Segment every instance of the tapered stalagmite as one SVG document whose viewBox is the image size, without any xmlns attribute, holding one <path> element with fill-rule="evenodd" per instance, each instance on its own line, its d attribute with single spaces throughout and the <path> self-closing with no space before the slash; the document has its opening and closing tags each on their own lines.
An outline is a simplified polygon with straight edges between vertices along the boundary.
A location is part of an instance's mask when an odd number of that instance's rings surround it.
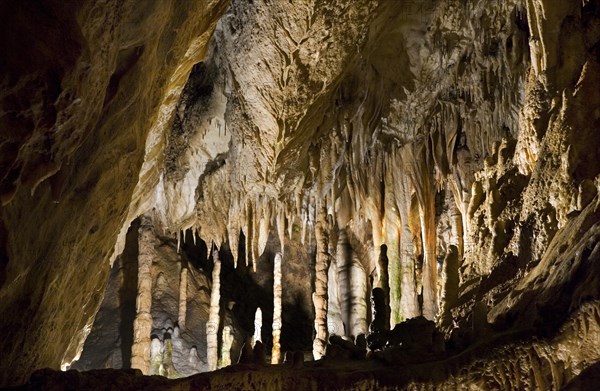
<svg viewBox="0 0 600 391">
<path fill-rule="evenodd" d="M 350 336 L 351 327 L 350 326 L 351 322 L 352 302 L 351 279 L 352 250 L 349 244 L 346 230 L 341 230 L 339 234 L 338 244 L 336 254 L 337 276 L 337 280 L 341 318 L 343 325 L 343 329 L 339 330 L 339 335 L 346 336 Z"/>
<path fill-rule="evenodd" d="M 388 264 L 390 292 L 389 296 L 391 312 L 390 317 L 391 326 L 401 322 L 405 316 L 405 312 L 401 302 L 403 289 L 407 288 L 403 284 L 402 272 L 404 271 L 402 263 L 404 256 L 402 259 L 399 251 L 400 247 L 400 236 L 396 225 L 391 222 L 389 218 L 389 212 L 386 215 L 386 232 L 385 230 L 387 249 L 386 254 L 389 260 Z"/>
<path fill-rule="evenodd" d="M 231 326 L 225 326 L 222 331 L 222 341 L 221 352 L 220 367 L 226 367 L 231 365 L 231 353 L 230 353 L 233 342 L 234 337 L 231 333 Z"/>
<path fill-rule="evenodd" d="M 442 325 L 450 325 L 452 320 L 450 310 L 455 306 L 458 299 L 459 279 L 459 274 L 458 270 L 459 266 L 459 253 L 457 247 L 452 244 L 449 248 L 444 261 L 444 270 L 445 280 L 442 295 L 443 308 L 442 317 Z"/>
<path fill-rule="evenodd" d="M 339 241 L 338 244 L 338 251 L 336 251 L 336 256 L 331 258 L 328 274 L 328 310 L 327 317 L 328 331 L 330 335 L 337 335 L 341 336 L 344 335 L 344 327 L 341 312 L 341 308 L 339 298 L 339 289 L 338 278 L 339 274 L 337 266 L 337 258 L 340 254 L 339 249 Z"/>
<path fill-rule="evenodd" d="M 151 311 L 152 295 L 152 278 L 151 273 L 152 261 L 155 254 L 154 246 L 155 240 L 153 227 L 151 219 L 147 216 L 141 216 L 140 223 L 138 243 L 139 247 L 138 264 L 138 289 L 136 305 L 136 309 L 137 313 L 134 322 L 134 331 L 131 361 L 131 367 L 139 369 L 145 374 L 149 374 L 151 353 L 151 341 L 152 319 Z"/>
<path fill-rule="evenodd" d="M 219 257 L 218 251 L 215 246 L 213 250 L 213 259 L 214 263 L 212 275 L 212 288 L 211 293 L 209 318 L 206 326 L 207 344 L 207 353 L 208 367 L 210 371 L 216 370 L 218 362 L 218 332 L 220 320 L 219 316 L 220 304 L 220 277 L 221 263 Z"/>
<path fill-rule="evenodd" d="M 366 334 L 368 330 L 367 319 L 367 314 L 368 308 L 366 300 L 367 300 L 367 275 L 360 261 L 355 258 L 351 264 L 350 275 L 351 308 L 350 312 L 349 335 L 356 338 L 359 334 Z"/>
<path fill-rule="evenodd" d="M 381 289 L 381 294 L 383 298 L 383 307 L 379 311 L 379 315 L 382 319 L 384 329 L 388 329 L 390 325 L 390 315 L 391 311 L 390 306 L 390 296 L 389 275 L 388 270 L 389 264 L 387 254 L 387 246 L 381 244 L 378 257 L 378 266 L 379 272 L 376 287 Z"/>
<path fill-rule="evenodd" d="M 273 295 L 274 299 L 272 333 L 273 337 L 273 342 L 271 362 L 273 364 L 277 364 L 280 362 L 281 350 L 280 341 L 282 321 L 282 284 L 281 286 L 282 274 L 281 269 L 282 257 L 281 253 L 276 253 L 274 261 L 274 276 Z"/>
<path fill-rule="evenodd" d="M 179 305 L 178 318 L 178 324 L 181 329 L 185 328 L 186 315 L 187 311 L 187 285 L 188 271 L 186 267 L 182 267 L 180 277 Z"/>
<path fill-rule="evenodd" d="M 254 334 L 251 343 L 252 347 L 258 341 L 262 341 L 262 335 L 261 337 L 262 329 L 262 311 L 260 307 L 259 306 L 256 310 L 255 314 L 254 325 Z"/>
<path fill-rule="evenodd" d="M 427 184 L 424 199 L 425 203 L 420 210 L 421 226 L 424 246 L 423 247 L 424 252 L 423 275 L 423 316 L 433 321 L 438 312 L 437 283 L 437 268 L 436 245 L 435 208 L 435 196 L 431 184 Z"/>
<path fill-rule="evenodd" d="M 317 360 L 324 356 L 326 349 L 328 337 L 327 321 L 328 297 L 328 271 L 330 263 L 329 244 L 329 227 L 326 212 L 324 208 L 320 208 L 318 213 L 315 234 L 317 250 L 315 268 L 315 292 L 313 292 L 313 303 L 315 311 L 315 328 L 316 334 L 313 343 L 313 357 Z"/>
</svg>

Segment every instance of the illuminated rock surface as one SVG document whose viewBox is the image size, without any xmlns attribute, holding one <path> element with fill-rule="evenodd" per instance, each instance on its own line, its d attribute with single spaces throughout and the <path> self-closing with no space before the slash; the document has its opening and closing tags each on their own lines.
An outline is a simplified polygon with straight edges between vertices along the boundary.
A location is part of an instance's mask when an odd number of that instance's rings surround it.
<svg viewBox="0 0 600 391">
<path fill-rule="evenodd" d="M 55 0 L 36 5 L 11 0 L 2 4 L 1 44 L 0 147 L 0 386 L 26 384 L 23 389 L 90 389 L 106 383 L 120 389 L 433 389 L 593 389 L 598 376 L 600 321 L 600 1 L 539 0 L 342 0 L 108 1 L 71 6 Z M 262 312 L 261 342 L 251 346 L 256 308 Z M 145 377 L 128 368 L 175 378 Z M 70 367 L 88 372 L 56 372 Z"/>
</svg>

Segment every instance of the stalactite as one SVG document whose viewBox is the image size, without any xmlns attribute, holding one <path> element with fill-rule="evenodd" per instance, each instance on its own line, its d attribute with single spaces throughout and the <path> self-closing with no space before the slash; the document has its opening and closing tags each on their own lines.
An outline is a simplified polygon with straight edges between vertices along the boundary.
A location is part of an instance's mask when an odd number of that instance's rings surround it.
<svg viewBox="0 0 600 391">
<path fill-rule="evenodd" d="M 412 190 L 408 173 L 412 167 L 411 158 L 407 153 L 407 147 L 398 154 L 394 153 L 389 162 L 385 175 L 385 187 L 384 200 L 385 204 L 384 225 L 385 240 L 386 244 L 387 268 L 389 276 L 389 304 L 390 308 L 389 327 L 393 328 L 397 324 L 406 319 L 420 315 L 417 297 L 417 291 L 415 279 L 415 254 L 409 222 L 409 218 Z"/>
<path fill-rule="evenodd" d="M 251 342 L 253 347 L 257 341 L 262 341 L 262 311 L 260 307 L 259 306 L 256 310 L 255 314 L 254 325 L 254 332 L 253 337 Z"/>
<path fill-rule="evenodd" d="M 212 274 L 212 287 L 210 301 L 209 319 L 206 325 L 207 347 L 207 358 L 209 371 L 213 371 L 217 369 L 218 357 L 218 332 L 220 320 L 219 314 L 220 308 L 220 280 L 221 262 L 219 258 L 218 249 L 217 251 L 216 246 L 213 250 L 213 258 L 214 264 Z"/>
<path fill-rule="evenodd" d="M 273 320 L 272 329 L 273 343 L 271 361 L 272 364 L 277 364 L 280 362 L 281 354 L 280 340 L 282 323 L 282 270 L 281 272 L 282 264 L 282 253 L 276 253 L 274 261 L 274 270 L 273 274 L 274 278 L 273 291 L 274 304 L 273 309 Z"/>
<path fill-rule="evenodd" d="M 152 319 L 151 311 L 152 293 L 152 278 L 151 273 L 152 261 L 155 253 L 154 246 L 155 239 L 153 226 L 150 217 L 142 215 L 139 231 L 138 280 L 138 291 L 136 305 L 136 309 L 137 313 L 134 322 L 134 331 L 131 360 L 131 367 L 139 369 L 145 374 L 149 374 L 151 353 L 151 341 Z"/>
<path fill-rule="evenodd" d="M 238 209 L 237 202 L 234 205 L 230 206 L 228 213 L 227 230 L 227 235 L 229 247 L 233 257 L 234 264 L 234 268 L 237 268 L 238 258 L 239 239 L 240 225 L 239 216 L 240 214 Z"/>
<path fill-rule="evenodd" d="M 284 253 L 285 229 L 285 214 L 283 208 L 280 208 L 277 213 L 276 218 L 276 222 L 278 238 L 280 243 L 280 251 L 283 257 Z"/>
<path fill-rule="evenodd" d="M 245 234 L 245 262 L 246 266 L 248 268 L 252 250 L 253 227 L 253 221 L 252 206 L 250 202 L 247 202 L 245 213 L 245 217 L 246 226 L 244 234 Z"/>
<path fill-rule="evenodd" d="M 271 208 L 267 205 L 268 206 L 263 206 L 262 211 L 262 215 L 259 222 L 258 241 L 258 256 L 264 253 L 267 243 L 270 229 L 271 219 Z"/>
<path fill-rule="evenodd" d="M 178 325 L 182 330 L 185 329 L 185 325 L 187 309 L 187 287 L 188 271 L 186 267 L 182 267 L 180 275 L 179 305 L 178 316 Z"/>
<path fill-rule="evenodd" d="M 258 261 L 260 254 L 260 246 L 259 242 L 260 234 L 260 224 L 258 204 L 258 200 L 257 200 L 253 209 L 252 210 L 252 230 L 251 243 L 252 265 L 253 271 L 256 272 L 257 270 Z"/>
<path fill-rule="evenodd" d="M 413 146 L 415 149 L 409 161 L 413 163 L 410 168 L 409 174 L 419 202 L 419 214 L 424 257 L 423 262 L 422 278 L 423 294 L 423 316 L 428 319 L 433 320 L 437 314 L 438 307 L 437 296 L 437 269 L 436 246 L 435 203 L 435 190 L 432 178 L 432 174 L 428 158 L 428 153 L 424 145 Z"/>
<path fill-rule="evenodd" d="M 323 357 L 325 353 L 328 337 L 327 323 L 328 295 L 328 272 L 330 261 L 330 254 L 328 253 L 329 243 L 329 226 L 325 208 L 319 208 L 315 230 L 316 243 L 317 249 L 315 268 L 315 291 L 313 294 L 313 301 L 315 312 L 315 328 L 316 334 L 313 343 L 313 355 L 316 361 Z"/>
<path fill-rule="evenodd" d="M 220 368 L 226 367 L 231 365 L 231 353 L 230 353 L 233 342 L 234 337 L 231 333 L 231 326 L 225 326 L 222 331 L 222 339 L 221 337 L 222 342 L 221 351 Z"/>
</svg>

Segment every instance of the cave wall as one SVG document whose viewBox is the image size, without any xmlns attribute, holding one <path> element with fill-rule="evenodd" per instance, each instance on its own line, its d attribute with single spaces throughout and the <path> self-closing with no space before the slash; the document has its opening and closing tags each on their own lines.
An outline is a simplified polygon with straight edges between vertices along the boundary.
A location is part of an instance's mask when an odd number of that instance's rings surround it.
<svg viewBox="0 0 600 391">
<path fill-rule="evenodd" d="M 144 159 L 144 150 L 150 128 L 159 121 L 158 112 L 167 99 L 175 100 L 192 66 L 202 58 L 212 29 L 227 5 L 225 1 L 191 2 L 150 2 L 142 1 L 72 2 L 52 1 L 37 3 L 11 1 L 2 3 L 2 78 L 2 161 L 1 168 L 3 249 L 0 329 L 5 333 L 0 348 L 3 358 L 1 364 L 2 384 L 21 382 L 35 367 L 57 367 L 73 360 L 89 331 L 104 290 L 116 236 L 125 219 Z"/>
<path fill-rule="evenodd" d="M 173 237 L 190 228 L 206 242 L 231 249 L 232 262 L 256 269 L 258 279 L 270 283 L 271 264 L 263 258 L 287 240 L 304 247 L 300 257 L 291 252 L 291 265 L 327 268 L 327 260 L 311 262 L 313 254 L 344 259 L 348 247 L 371 287 L 389 276 L 390 325 L 420 315 L 434 320 L 444 310 L 443 332 L 458 350 L 502 332 L 522 332 L 576 341 L 582 332 L 564 325 L 573 313 L 595 324 L 594 311 L 577 313 L 579 305 L 597 299 L 598 200 L 600 95 L 597 90 L 600 62 L 598 47 L 600 8 L 598 1 L 512 0 L 503 2 L 446 0 L 428 2 L 359 0 L 302 0 L 295 3 L 233 0 L 226 12 L 224 3 L 123 3 L 137 11 L 130 17 L 110 6 L 97 11 L 88 4 L 68 12 L 60 4 L 48 3 L 44 12 L 14 3 L 16 17 L 40 20 L 40 30 L 28 30 L 27 24 L 8 25 L 6 36 L 26 28 L 23 37 L 45 34 L 34 51 L 42 56 L 21 65 L 17 60 L 31 56 L 15 41 L 4 43 L 8 52 L 18 53 L 1 63 L 7 74 L 3 105 L 2 202 L 0 234 L 2 269 L 1 314 L 21 314 L 2 318 L 0 329 L 9 333 L 0 348 L 19 369 L 7 382 L 20 381 L 32 368 L 69 362 L 77 354 L 101 298 L 109 268 L 107 259 L 122 252 L 130 220 L 153 208 L 160 228 Z M 591 350 L 550 376 L 552 384 L 563 385 L 599 357 Z M 319 290 L 318 323 L 336 290 L 321 289 L 321 274 L 301 288 L 305 295 Z M 480 385 L 514 383 L 478 378 L 476 374 L 463 380 Z M 387 271 L 378 270 L 381 245 L 386 245 Z M 540 349 L 564 349 L 562 339 L 554 338 Z M 82 311 L 55 311 L 67 300 Z M 453 252 L 456 247 L 456 271 L 444 268 Z M 59 338 L 46 338 L 56 329 L 66 330 Z M 446 286 L 449 273 L 457 280 L 456 287 Z M 256 308 L 248 308 L 244 317 L 251 322 Z M 482 366 L 499 367 L 488 355 Z M 60 32 L 50 15 L 63 21 Z M 337 246 L 342 236 L 349 246 Z M 452 290 L 452 305 L 445 305 Z"/>
</svg>

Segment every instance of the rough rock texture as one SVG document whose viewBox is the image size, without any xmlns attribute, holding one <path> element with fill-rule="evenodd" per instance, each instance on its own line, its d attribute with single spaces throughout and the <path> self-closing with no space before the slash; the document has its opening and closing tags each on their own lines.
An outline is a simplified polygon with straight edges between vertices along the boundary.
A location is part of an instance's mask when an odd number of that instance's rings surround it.
<svg viewBox="0 0 600 391">
<path fill-rule="evenodd" d="M 0 384 L 23 381 L 33 369 L 47 366 L 57 368 L 63 363 L 70 363 L 80 350 L 89 331 L 108 278 L 109 261 L 119 229 L 124 222 L 144 158 L 144 147 L 151 127 L 160 123 L 160 107 L 176 100 L 192 66 L 203 58 L 212 29 L 227 5 L 227 1 L 177 2 L 132 1 L 80 2 L 73 4 L 57 1 L 34 4 L 17 1 L 2 2 L 0 14 L 7 16 L 2 24 L 1 99 L 1 159 L 0 170 L 2 245 L 2 285 L 0 293 L 0 328 L 4 336 L 1 343 Z M 145 188 L 144 193 L 151 194 L 153 190 Z"/>
<path fill-rule="evenodd" d="M 151 254 L 148 273 L 151 284 L 151 292 L 150 323 L 147 330 L 148 340 L 148 357 L 142 360 L 142 364 L 148 365 L 147 374 L 166 374 L 165 361 L 170 359 L 171 371 L 168 377 L 177 377 L 194 374 L 207 369 L 206 351 L 206 325 L 208 321 L 211 283 L 206 270 L 196 268 L 187 252 L 177 253 L 177 244 L 171 239 L 161 236 L 157 232 L 151 231 L 144 234 L 150 235 L 151 241 L 147 244 L 146 255 Z M 140 253 L 138 230 L 141 222 L 137 218 L 129 230 L 124 252 L 115 261 L 102 303 L 80 357 L 70 368 L 84 370 L 107 368 L 131 368 L 136 307 L 138 273 L 137 272 Z M 181 270 L 185 270 L 188 275 L 185 298 L 185 325 L 180 323 L 180 313 L 182 296 L 180 282 Z M 145 229 L 152 229 L 151 221 L 147 216 Z"/>
<path fill-rule="evenodd" d="M 0 63 L 8 72 L 3 90 L 2 201 L 0 232 L 2 271 L 0 330 L 9 332 L 1 347 L 20 370 L 2 382 L 18 382 L 35 367 L 72 361 L 99 302 L 113 244 L 121 253 L 130 221 L 153 208 L 164 234 L 179 238 L 179 231 L 190 229 L 207 243 L 222 247 L 221 300 L 214 305 L 224 324 L 233 326 L 232 352 L 239 352 L 251 334 L 256 307 L 263 309 L 262 342 L 253 352 L 247 342 L 242 365 L 170 385 L 222 389 L 253 387 L 332 389 L 350 387 L 366 389 L 424 388 L 555 389 L 584 382 L 600 355 L 597 350 L 600 250 L 600 91 L 600 1 L 516 0 L 434 0 L 430 1 L 344 0 L 255 1 L 234 0 L 216 27 L 205 61 L 196 65 L 185 89 L 182 81 L 207 47 L 210 28 L 223 9 L 220 3 L 190 2 L 180 7 L 136 5 L 140 32 L 129 30 L 125 11 L 101 24 L 95 23 L 110 7 L 92 13 L 85 4 L 70 11 L 55 3 L 45 12 L 19 5 L 14 20 L 32 15 L 43 21 L 57 13 L 64 30 L 82 33 L 64 35 L 49 21 L 44 39 L 60 56 L 40 45 L 33 48 L 42 55 L 29 63 L 13 55 Z M 274 254 L 286 248 L 282 275 L 282 350 L 311 350 L 318 359 L 328 352 L 337 359 L 303 364 L 301 372 L 289 367 L 263 367 L 273 320 Z M 389 326 L 376 326 L 385 337 L 364 360 L 351 360 L 371 319 L 368 298 L 373 287 L 384 288 L 384 303 L 390 306 Z M 47 372 L 31 381 L 70 381 L 80 375 Z M 170 366 L 169 346 L 176 341 L 163 341 L 163 364 Z M 75 310 L 56 314 L 68 298 Z M 194 7 L 215 11 L 190 17 Z M 118 167 L 107 166 L 118 155 Z M 79 259 L 93 259 L 77 268 Z M 6 48 L 24 51 L 11 42 Z M 46 338 L 57 330 L 61 338 Z"/>
</svg>

